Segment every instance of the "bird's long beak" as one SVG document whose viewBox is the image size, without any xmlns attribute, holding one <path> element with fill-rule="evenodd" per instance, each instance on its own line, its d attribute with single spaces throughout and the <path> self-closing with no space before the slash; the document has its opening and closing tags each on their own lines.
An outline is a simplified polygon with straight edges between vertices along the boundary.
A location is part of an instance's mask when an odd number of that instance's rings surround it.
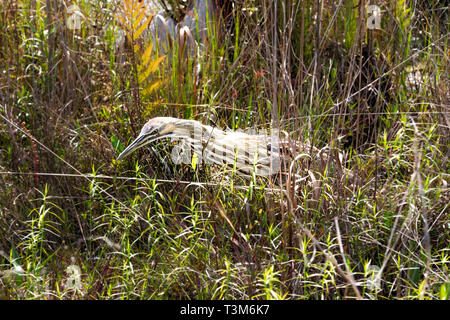
<svg viewBox="0 0 450 320">
<path fill-rule="evenodd" d="M 151 134 L 145 133 L 147 134 L 140 134 L 122 153 L 121 152 L 117 158 L 117 160 L 121 160 L 122 159 L 134 151 L 155 140 L 158 138 L 158 134 Z"/>
</svg>

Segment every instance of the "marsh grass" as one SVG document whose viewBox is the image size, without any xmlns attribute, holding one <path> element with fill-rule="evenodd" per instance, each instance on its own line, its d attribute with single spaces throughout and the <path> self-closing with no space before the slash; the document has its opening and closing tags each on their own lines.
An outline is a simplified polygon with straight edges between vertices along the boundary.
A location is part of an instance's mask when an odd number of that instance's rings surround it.
<svg viewBox="0 0 450 320">
<path fill-rule="evenodd" d="M 448 34 L 448 10 L 437 1 L 381 1 L 382 13 L 381 30 L 366 31 L 365 2 L 279 1 L 276 11 L 272 0 L 234 1 L 235 10 L 224 13 L 223 24 L 209 24 L 201 55 L 182 52 L 176 40 L 166 60 L 151 42 L 142 42 L 140 50 L 117 56 L 119 7 L 112 2 L 82 1 L 77 3 L 83 15 L 80 31 L 65 27 L 66 7 L 62 1 L 6 1 L 0 4 L 0 133 L 0 294 L 2 299 L 444 299 L 449 299 L 450 223 L 449 212 Z M 307 140 L 319 148 L 329 145 L 346 152 L 341 164 L 359 176 L 355 183 L 338 179 L 331 167 L 315 177 L 299 181 L 297 188 L 282 189 L 268 180 L 256 177 L 242 178 L 231 168 L 220 168 L 197 164 L 177 166 L 171 162 L 172 142 L 161 143 L 131 155 L 126 161 L 116 162 L 115 158 L 135 136 L 148 118 L 162 115 L 193 119 L 232 129 L 269 129 L 274 109 L 281 127 L 294 139 Z M 145 84 L 139 80 L 139 72 L 154 62 Z"/>
</svg>

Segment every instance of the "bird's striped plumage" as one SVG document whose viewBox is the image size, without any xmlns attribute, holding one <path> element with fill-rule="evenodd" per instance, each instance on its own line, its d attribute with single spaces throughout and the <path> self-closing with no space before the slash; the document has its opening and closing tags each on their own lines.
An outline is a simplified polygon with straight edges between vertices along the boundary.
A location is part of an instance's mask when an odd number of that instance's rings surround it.
<svg viewBox="0 0 450 320">
<path fill-rule="evenodd" d="M 324 163 L 328 158 L 328 152 L 324 152 L 312 147 L 308 143 L 292 140 L 287 137 L 280 138 L 278 131 L 273 131 L 271 135 L 258 134 L 250 134 L 238 131 L 225 131 L 215 127 L 204 125 L 197 121 L 180 119 L 169 117 L 158 117 L 149 120 L 143 127 L 138 137 L 119 155 L 118 159 L 122 159 L 135 150 L 155 141 L 166 138 L 182 141 L 184 147 L 197 154 L 198 161 L 220 165 L 226 164 L 235 167 L 237 171 L 246 174 L 255 174 L 259 176 L 270 176 L 280 173 L 289 173 L 293 162 L 306 158 Z"/>
</svg>

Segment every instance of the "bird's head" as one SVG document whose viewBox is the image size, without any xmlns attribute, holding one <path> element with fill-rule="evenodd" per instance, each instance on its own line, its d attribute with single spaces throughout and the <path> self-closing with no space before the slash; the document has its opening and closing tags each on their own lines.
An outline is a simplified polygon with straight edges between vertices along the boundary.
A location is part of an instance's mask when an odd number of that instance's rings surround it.
<svg viewBox="0 0 450 320">
<path fill-rule="evenodd" d="M 118 156 L 117 160 L 120 160 L 134 151 L 150 143 L 160 139 L 169 138 L 181 138 L 190 136 L 195 122 L 192 120 L 185 120 L 169 117 L 157 117 L 149 120 L 143 127 L 138 137 Z"/>
</svg>

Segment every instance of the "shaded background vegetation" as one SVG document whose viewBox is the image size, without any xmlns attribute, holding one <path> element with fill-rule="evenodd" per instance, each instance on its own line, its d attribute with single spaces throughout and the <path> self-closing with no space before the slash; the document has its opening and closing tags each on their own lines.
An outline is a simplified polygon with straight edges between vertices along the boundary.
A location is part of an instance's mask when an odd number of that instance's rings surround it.
<svg viewBox="0 0 450 320">
<path fill-rule="evenodd" d="M 116 19 L 123 1 L 111 1 L 7 0 L 0 3 L 0 277 L 0 296 L 7 299 L 189 298 L 196 299 L 246 298 L 381 299 L 448 299 L 450 290 L 449 271 L 449 165 L 448 8 L 439 1 L 375 1 L 382 10 L 381 29 L 366 29 L 368 1 L 293 1 L 251 0 L 218 1 L 218 18 L 208 29 L 208 36 L 199 53 L 181 54 L 177 45 L 150 75 L 149 82 L 159 84 L 144 94 L 135 74 L 138 61 L 132 49 L 117 47 L 123 26 Z M 293 138 L 308 141 L 320 148 L 331 146 L 347 153 L 341 164 L 355 172 L 360 179 L 350 186 L 326 172 L 318 178 L 320 188 L 311 188 L 311 181 L 301 182 L 297 189 L 282 191 L 266 179 L 241 179 L 232 172 L 201 166 L 174 166 L 169 157 L 171 147 L 161 143 L 118 163 L 114 158 L 138 133 L 145 121 L 154 116 L 177 116 L 233 129 L 270 129 L 275 109 L 279 126 Z M 80 31 L 66 28 L 67 7 L 76 2 L 83 15 Z M 142 39 L 142 50 L 151 45 Z M 155 50 L 153 60 L 163 55 Z"/>
</svg>

